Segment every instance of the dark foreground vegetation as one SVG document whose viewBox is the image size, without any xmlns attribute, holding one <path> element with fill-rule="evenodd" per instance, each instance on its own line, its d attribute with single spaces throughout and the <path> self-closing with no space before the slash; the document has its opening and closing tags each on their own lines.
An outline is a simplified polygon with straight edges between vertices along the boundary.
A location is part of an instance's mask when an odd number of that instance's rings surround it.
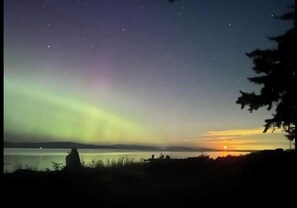
<svg viewBox="0 0 297 208">
<path fill-rule="evenodd" d="M 100 166 L 93 168 L 84 167 L 76 171 L 67 169 L 56 171 L 42 171 L 20 170 L 13 173 L 4 174 L 4 195 L 2 203 L 10 207 L 178 207 L 262 207 L 276 206 L 285 207 L 290 204 L 294 204 L 296 200 L 296 156 L 294 152 L 288 152 L 280 150 L 273 151 L 262 151 L 244 156 L 220 158 L 214 160 L 204 156 L 193 158 L 176 160 L 172 159 L 155 160 L 150 162 L 128 164 L 123 166 L 105 167 Z"/>
</svg>

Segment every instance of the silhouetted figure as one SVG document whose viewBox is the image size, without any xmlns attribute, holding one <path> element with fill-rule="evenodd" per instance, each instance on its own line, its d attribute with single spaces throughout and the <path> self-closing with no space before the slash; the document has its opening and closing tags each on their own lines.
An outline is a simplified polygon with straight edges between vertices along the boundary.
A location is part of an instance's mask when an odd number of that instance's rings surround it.
<svg viewBox="0 0 297 208">
<path fill-rule="evenodd" d="M 154 155 L 153 153 L 151 159 L 153 160 L 154 159 Z"/>
<path fill-rule="evenodd" d="M 171 159 L 169 155 L 166 155 L 165 159 Z"/>
<path fill-rule="evenodd" d="M 66 168 L 71 169 L 76 169 L 81 168 L 81 164 L 79 156 L 79 154 L 76 148 L 72 148 L 70 153 L 66 156 Z"/>
<path fill-rule="evenodd" d="M 161 153 L 159 157 L 159 159 L 163 159 L 164 157 L 165 156 Z"/>
</svg>

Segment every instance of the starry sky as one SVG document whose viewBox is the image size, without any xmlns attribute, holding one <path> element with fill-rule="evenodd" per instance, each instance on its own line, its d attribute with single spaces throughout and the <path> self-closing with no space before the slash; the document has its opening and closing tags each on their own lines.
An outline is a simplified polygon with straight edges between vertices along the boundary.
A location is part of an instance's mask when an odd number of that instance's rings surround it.
<svg viewBox="0 0 297 208">
<path fill-rule="evenodd" d="M 239 90 L 257 92 L 260 88 L 248 82 L 247 77 L 253 76 L 252 61 L 244 54 L 255 49 L 273 48 L 277 45 L 266 38 L 280 35 L 292 26 L 291 22 L 281 21 L 275 17 L 289 11 L 288 5 L 295 3 L 291 0 L 179 0 L 172 3 L 167 0 L 77 0 L 4 0 L 4 141 L 68 141 L 99 144 L 131 144 L 200 147 L 221 149 L 226 145 L 230 149 L 255 149 L 288 148 L 289 143 L 280 130 L 273 133 L 262 134 L 264 120 L 271 117 L 271 113 L 264 109 L 251 113 L 234 103 L 240 95 Z"/>
</svg>

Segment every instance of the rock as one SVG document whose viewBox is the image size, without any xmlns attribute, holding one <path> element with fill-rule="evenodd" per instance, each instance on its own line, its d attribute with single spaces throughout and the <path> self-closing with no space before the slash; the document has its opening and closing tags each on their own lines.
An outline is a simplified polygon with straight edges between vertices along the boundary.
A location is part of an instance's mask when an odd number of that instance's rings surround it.
<svg viewBox="0 0 297 208">
<path fill-rule="evenodd" d="M 66 168 L 69 169 L 77 169 L 81 168 L 81 162 L 79 156 L 79 154 L 76 148 L 72 148 L 70 153 L 66 156 Z"/>
</svg>

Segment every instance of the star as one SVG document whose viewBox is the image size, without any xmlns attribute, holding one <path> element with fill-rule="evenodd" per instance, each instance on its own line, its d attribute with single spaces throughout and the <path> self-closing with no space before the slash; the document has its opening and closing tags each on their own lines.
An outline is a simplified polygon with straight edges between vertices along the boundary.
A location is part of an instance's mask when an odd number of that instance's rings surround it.
<svg viewBox="0 0 297 208">
<path fill-rule="evenodd" d="M 50 48 L 52 46 L 48 45 L 47 48 Z"/>
<path fill-rule="evenodd" d="M 228 25 L 229 27 L 233 25 L 231 24 L 230 22 Z"/>
<path fill-rule="evenodd" d="M 122 30 L 124 33 L 125 29 L 125 28 L 123 28 Z"/>
<path fill-rule="evenodd" d="M 94 48 L 94 45 L 90 45 L 91 48 Z"/>
</svg>

